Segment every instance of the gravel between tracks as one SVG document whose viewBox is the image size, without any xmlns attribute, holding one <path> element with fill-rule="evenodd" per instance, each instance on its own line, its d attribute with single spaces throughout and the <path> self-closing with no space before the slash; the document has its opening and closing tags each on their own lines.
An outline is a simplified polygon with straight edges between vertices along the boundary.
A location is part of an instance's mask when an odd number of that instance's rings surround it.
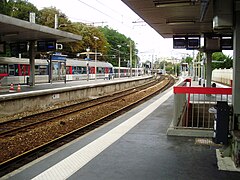
<svg viewBox="0 0 240 180">
<path fill-rule="evenodd" d="M 138 92 L 121 99 L 117 101 L 113 102 L 106 103 L 96 107 L 87 109 L 79 113 L 75 113 L 70 115 L 66 118 L 60 118 L 56 121 L 48 122 L 44 125 L 39 126 L 26 132 L 21 132 L 14 136 L 10 137 L 5 137 L 0 139 L 0 162 L 6 161 L 6 160 L 16 156 L 25 152 L 33 148 L 50 141 L 65 134 L 92 122 L 114 111 L 134 102 L 139 99 L 152 93 L 156 91 L 165 85 L 166 85 L 167 81 L 162 81 L 162 82 L 154 86 L 143 91 Z"/>
</svg>

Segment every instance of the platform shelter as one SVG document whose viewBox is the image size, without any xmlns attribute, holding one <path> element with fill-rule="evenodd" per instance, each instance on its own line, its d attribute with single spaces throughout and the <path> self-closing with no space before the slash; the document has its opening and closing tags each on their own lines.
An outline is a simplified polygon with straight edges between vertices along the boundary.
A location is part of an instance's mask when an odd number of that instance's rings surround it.
<svg viewBox="0 0 240 180">
<path fill-rule="evenodd" d="M 7 43 L 28 43 L 29 45 L 30 68 L 30 82 L 29 82 L 31 86 L 35 86 L 35 55 L 36 51 L 35 46 L 36 44 L 40 46 L 40 48 L 42 44 L 48 45 L 48 44 L 45 43 L 49 43 L 49 47 L 51 50 L 55 50 L 56 43 L 65 42 L 70 42 L 82 40 L 82 36 L 63 31 L 56 29 L 51 28 L 30 22 L 18 19 L 8 16 L 1 14 L 0 15 L 0 43 L 4 44 Z"/>
</svg>

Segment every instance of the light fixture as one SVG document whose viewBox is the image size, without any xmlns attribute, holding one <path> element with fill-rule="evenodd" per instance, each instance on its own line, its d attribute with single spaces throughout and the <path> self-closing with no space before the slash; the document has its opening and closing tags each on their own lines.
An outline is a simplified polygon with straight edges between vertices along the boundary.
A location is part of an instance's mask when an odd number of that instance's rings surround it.
<svg viewBox="0 0 240 180">
<path fill-rule="evenodd" d="M 15 36 L 20 34 L 17 32 L 10 32 L 8 33 L 2 34 L 2 36 L 6 37 L 10 37 Z"/>
<path fill-rule="evenodd" d="M 188 2 L 184 2 L 186 3 L 156 3 L 155 6 L 159 8 L 162 7 L 172 7 L 183 6 L 187 6 L 191 4 Z"/>
<path fill-rule="evenodd" d="M 95 36 L 92 37 L 96 40 L 99 40 L 99 38 Z"/>
<path fill-rule="evenodd" d="M 87 58 L 87 60 L 90 60 L 89 51 L 90 53 L 90 49 L 89 46 L 86 50 Z"/>
<path fill-rule="evenodd" d="M 195 21 L 191 20 L 183 20 L 181 21 L 170 21 L 166 22 L 166 24 L 171 25 L 188 25 L 195 24 Z"/>
<path fill-rule="evenodd" d="M 175 1 L 160 1 L 156 0 L 155 3 L 155 7 L 161 8 L 159 7 L 173 7 L 186 6 L 195 5 L 196 2 L 198 2 L 198 0 L 191 0 Z"/>
<path fill-rule="evenodd" d="M 69 25 L 65 24 L 60 24 L 58 27 L 58 28 L 63 27 L 67 27 Z"/>
</svg>

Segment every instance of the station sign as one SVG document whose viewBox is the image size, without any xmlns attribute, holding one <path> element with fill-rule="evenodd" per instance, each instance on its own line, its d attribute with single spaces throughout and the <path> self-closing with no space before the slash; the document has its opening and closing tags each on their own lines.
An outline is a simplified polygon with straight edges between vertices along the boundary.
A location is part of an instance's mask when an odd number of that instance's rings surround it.
<svg viewBox="0 0 240 180">
<path fill-rule="evenodd" d="M 173 48 L 176 49 L 186 49 L 186 36 L 182 36 L 174 35 L 173 38 Z"/>
<path fill-rule="evenodd" d="M 63 55 L 60 53 L 55 54 L 51 55 L 51 60 L 62 61 L 66 61 L 66 59 L 67 55 Z"/>
<path fill-rule="evenodd" d="M 221 49 L 224 50 L 233 50 L 233 36 L 231 35 L 222 35 L 221 37 L 220 46 L 221 44 Z"/>
<path fill-rule="evenodd" d="M 199 49 L 200 47 L 200 35 L 194 35 L 192 36 L 186 36 L 186 40 L 187 44 L 186 47 L 187 45 L 186 49 L 189 50 Z"/>
<path fill-rule="evenodd" d="M 204 48 L 203 48 L 205 52 L 220 52 L 223 50 L 233 50 L 233 35 L 231 34 L 221 34 L 211 33 L 208 33 L 204 34 Z M 176 49 L 184 49 L 189 50 L 200 49 L 201 45 L 200 43 L 201 41 L 201 36 L 199 35 L 174 35 L 173 38 L 173 48 Z"/>
<path fill-rule="evenodd" d="M 185 49 L 190 50 L 199 49 L 200 47 L 200 35 L 174 35 L 173 38 L 173 48 L 176 49 Z"/>
<path fill-rule="evenodd" d="M 14 43 L 10 43 L 10 47 L 11 55 L 14 56 L 18 56 L 19 53 L 23 53 L 28 52 L 28 42 L 18 42 Z"/>
<path fill-rule="evenodd" d="M 46 41 L 37 41 L 37 51 L 40 52 L 44 52 L 55 51 L 56 49 L 56 41 L 54 40 L 48 40 Z"/>
</svg>

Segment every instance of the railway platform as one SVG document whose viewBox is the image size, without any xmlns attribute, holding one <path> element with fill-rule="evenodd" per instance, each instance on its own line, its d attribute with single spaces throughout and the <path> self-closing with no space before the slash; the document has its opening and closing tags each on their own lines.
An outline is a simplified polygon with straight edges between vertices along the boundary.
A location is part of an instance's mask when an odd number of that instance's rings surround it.
<svg viewBox="0 0 240 180">
<path fill-rule="evenodd" d="M 78 87 L 85 86 L 89 86 L 97 84 L 105 84 L 109 83 L 129 81 L 130 80 L 143 78 L 140 76 L 138 77 L 126 78 L 122 78 L 106 79 L 88 80 L 90 81 L 85 80 L 71 81 L 67 81 L 66 83 L 62 81 L 50 83 L 41 83 L 37 84 L 33 87 L 34 86 L 24 85 L 20 85 L 20 91 L 18 91 L 18 84 L 14 84 L 13 88 L 15 89 L 12 91 L 10 91 L 10 86 L 0 86 L 0 96 L 2 95 L 11 94 L 9 95 L 17 93 L 18 94 L 21 92 L 31 92 L 45 90 L 54 89 L 65 88 Z"/>
<path fill-rule="evenodd" d="M 2 179 L 13 179 L 11 180 L 28 179 L 59 179 L 103 180 L 110 179 L 136 179 L 140 180 L 153 179 L 213 179 L 240 179 L 240 173 L 218 170 L 216 152 L 217 147 L 209 145 L 197 144 L 195 138 L 191 137 L 179 137 L 166 135 L 167 130 L 171 123 L 173 116 L 173 105 L 174 101 L 173 94 L 173 89 L 170 89 L 115 119 L 111 122 L 78 139 L 32 162 L 9 174 L 5 175 Z"/>
<path fill-rule="evenodd" d="M 7 118 L 11 118 L 13 116 L 22 116 L 22 114 L 35 114 L 36 111 L 44 111 L 48 108 L 53 108 L 67 102 L 69 103 L 73 103 L 82 99 L 90 98 L 94 99 L 100 96 L 108 95 L 116 92 L 125 90 L 129 88 L 133 88 L 145 83 L 152 81 L 152 76 L 146 75 L 147 76 L 142 76 L 127 78 L 116 78 L 109 80 L 99 79 L 95 80 L 69 81 L 67 83 L 61 82 L 48 83 L 42 84 L 38 84 L 34 87 L 30 86 L 22 86 L 19 93 L 16 84 L 14 88 L 6 87 L 8 88 L 0 87 L 0 111 L 1 117 Z"/>
</svg>

